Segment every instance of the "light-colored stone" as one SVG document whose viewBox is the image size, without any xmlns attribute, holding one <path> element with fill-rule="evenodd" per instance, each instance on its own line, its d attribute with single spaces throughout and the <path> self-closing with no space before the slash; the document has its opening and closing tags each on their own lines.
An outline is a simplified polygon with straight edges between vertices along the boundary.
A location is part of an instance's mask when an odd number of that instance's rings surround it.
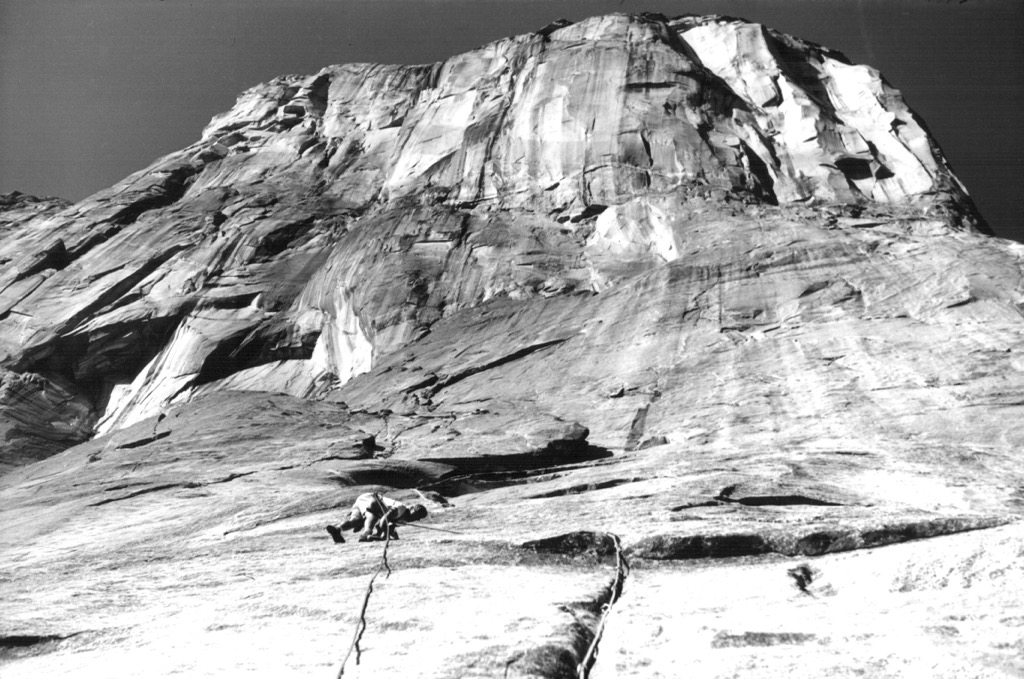
<svg viewBox="0 0 1024 679">
<path fill-rule="evenodd" d="M 0 353 L 5 473 L 0 479 L 0 673 L 7 676 L 302 676 L 336 674 L 354 634 L 367 584 L 379 565 L 382 543 L 334 545 L 322 527 L 339 522 L 356 496 L 372 490 L 426 505 L 431 515 L 389 547 L 390 578 L 379 575 L 368 603 L 362 658 L 345 675 L 573 677 L 590 644 L 600 637 L 591 676 L 678 676 L 684 669 L 699 676 L 1015 676 L 1022 636 L 1021 510 L 1024 379 L 1024 246 L 984 236 L 984 223 L 924 128 L 877 72 L 829 50 L 754 24 L 726 18 L 608 15 L 503 40 L 434 65 L 342 65 L 257 86 L 207 126 L 200 141 L 72 207 L 10 200 L 0 230 Z M 816 574 L 805 595 L 787 572 L 805 563 Z"/>
<path fill-rule="evenodd" d="M 1021 650 L 1024 619 L 1024 571 L 1020 558 L 1022 533 L 1020 525 L 927 541 L 804 560 L 739 561 L 719 564 L 669 565 L 633 570 L 623 595 L 608 619 L 593 677 L 730 677 L 734 676 L 845 677 L 873 676 L 1010 677 L 1024 672 Z M 803 592 L 789 571 L 810 564 L 813 578 Z"/>
</svg>

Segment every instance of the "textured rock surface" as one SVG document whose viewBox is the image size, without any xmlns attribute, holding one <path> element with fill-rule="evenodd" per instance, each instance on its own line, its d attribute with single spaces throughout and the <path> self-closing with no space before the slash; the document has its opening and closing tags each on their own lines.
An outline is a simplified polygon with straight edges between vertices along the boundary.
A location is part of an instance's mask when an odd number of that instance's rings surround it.
<svg viewBox="0 0 1024 679">
<path fill-rule="evenodd" d="M 41 217 L 52 214 L 70 206 L 70 202 L 57 198 L 41 198 L 27 195 L 16 191 L 0 195 L 0 232 L 7 232 L 22 223 Z"/>
<path fill-rule="evenodd" d="M 829 50 L 738 19 L 610 15 L 503 40 L 436 65 L 344 65 L 255 87 L 207 127 L 200 141 L 76 205 L 55 210 L 13 198 L 0 226 L 0 354 L 4 476 L 0 480 L 3 675 L 292 676 L 337 673 L 382 545 L 332 544 L 323 529 L 360 493 L 376 488 L 403 499 L 429 498 L 425 528 L 405 528 L 369 601 L 359 666 L 350 659 L 345 675 L 571 677 L 603 629 L 593 676 L 678 676 L 683 664 L 699 676 L 923 676 L 1012 676 L 1024 670 L 1022 493 L 1024 246 L 993 238 L 922 124 L 877 72 Z"/>
</svg>

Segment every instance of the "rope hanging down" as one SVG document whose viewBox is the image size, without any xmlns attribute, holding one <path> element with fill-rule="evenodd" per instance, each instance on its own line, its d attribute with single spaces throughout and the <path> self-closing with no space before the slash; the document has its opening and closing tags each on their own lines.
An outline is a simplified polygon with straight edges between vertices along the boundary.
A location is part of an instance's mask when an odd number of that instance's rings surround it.
<svg viewBox="0 0 1024 679">
<path fill-rule="evenodd" d="M 359 644 L 366 627 L 365 617 L 369 599 L 373 591 L 373 586 L 377 577 L 382 571 L 386 571 L 385 579 L 389 578 L 392 571 L 388 562 L 387 557 L 391 531 L 390 521 L 386 520 L 387 512 L 378 494 L 374 493 L 374 499 L 384 513 L 382 518 L 384 522 L 385 542 L 380 561 L 376 570 L 370 579 L 363 599 L 358 621 L 352 641 L 338 671 L 337 678 L 342 679 L 348 660 L 355 651 L 355 665 L 359 664 L 361 656 Z"/>
</svg>

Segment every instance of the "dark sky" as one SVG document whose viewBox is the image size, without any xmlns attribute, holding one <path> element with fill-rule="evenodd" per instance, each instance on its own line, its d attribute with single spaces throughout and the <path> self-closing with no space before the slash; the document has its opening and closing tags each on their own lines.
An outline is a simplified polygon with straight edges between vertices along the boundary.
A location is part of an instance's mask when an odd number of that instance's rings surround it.
<svg viewBox="0 0 1024 679">
<path fill-rule="evenodd" d="M 535 30 L 560 17 L 576 20 L 605 12 L 717 13 L 743 17 L 842 51 L 854 62 L 875 65 L 924 119 L 983 213 L 998 234 L 1024 241 L 1020 194 L 1024 189 L 1024 141 L 1020 112 L 1024 103 L 1024 1 L 1018 0 L 585 0 L 0 0 L 0 193 L 12 190 L 79 200 L 195 140 L 212 115 L 229 108 L 244 89 L 284 73 L 312 73 L 324 65 L 347 62 L 420 63 L 434 61 L 509 35 Z"/>
</svg>

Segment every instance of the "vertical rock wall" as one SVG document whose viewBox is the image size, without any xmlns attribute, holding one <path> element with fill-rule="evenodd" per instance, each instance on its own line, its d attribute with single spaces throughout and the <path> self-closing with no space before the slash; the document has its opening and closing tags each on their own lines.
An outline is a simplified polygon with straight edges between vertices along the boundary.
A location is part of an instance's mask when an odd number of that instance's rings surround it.
<svg viewBox="0 0 1024 679">
<path fill-rule="evenodd" d="M 258 389 L 320 398 L 425 333 L 440 319 L 499 297 L 521 300 L 605 290 L 681 257 L 699 221 L 769 207 L 817 206 L 814 219 L 833 220 L 827 205 L 890 206 L 900 220 L 920 219 L 936 230 L 984 228 L 962 187 L 901 97 L 871 67 L 850 65 L 840 54 L 738 19 L 610 15 L 503 40 L 437 64 L 418 66 L 345 65 L 328 67 L 310 76 L 286 76 L 243 93 L 233 109 L 213 119 L 199 142 L 62 211 L 48 211 L 0 233 L 7 264 L 0 276 L 0 365 L 68 389 L 104 432 L 155 415 L 166 406 L 215 389 Z"/>
</svg>

